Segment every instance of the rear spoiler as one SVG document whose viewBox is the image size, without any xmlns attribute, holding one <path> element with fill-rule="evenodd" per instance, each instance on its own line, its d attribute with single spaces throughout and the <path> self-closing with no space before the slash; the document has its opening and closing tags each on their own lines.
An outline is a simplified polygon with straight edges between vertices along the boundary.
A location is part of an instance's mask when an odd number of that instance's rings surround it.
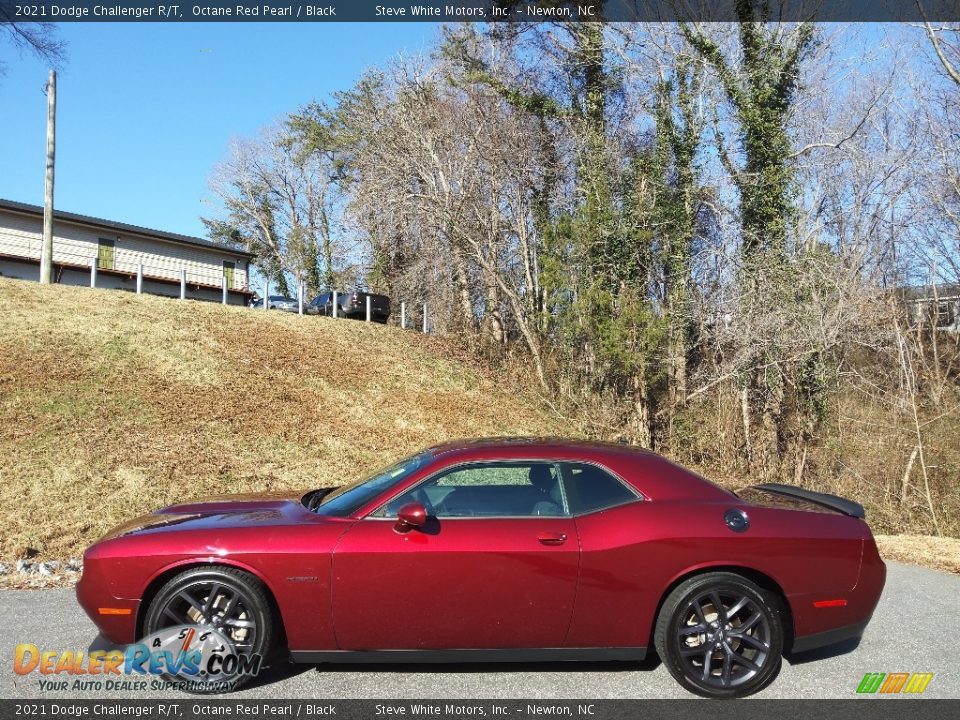
<svg viewBox="0 0 960 720">
<path fill-rule="evenodd" d="M 766 483 L 752 486 L 756 489 L 782 495 L 801 499 L 831 508 L 849 516 L 865 520 L 865 509 L 861 504 L 830 494 L 817 492 L 791 485 L 778 483 Z"/>
</svg>

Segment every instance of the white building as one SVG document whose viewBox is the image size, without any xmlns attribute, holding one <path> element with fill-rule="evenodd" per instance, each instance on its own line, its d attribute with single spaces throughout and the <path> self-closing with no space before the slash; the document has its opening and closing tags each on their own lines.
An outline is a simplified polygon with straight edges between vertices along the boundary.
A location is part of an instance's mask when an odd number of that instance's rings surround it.
<svg viewBox="0 0 960 720">
<path fill-rule="evenodd" d="M 900 291 L 908 309 L 912 329 L 934 329 L 945 332 L 960 333 L 960 284 L 944 284 L 932 286 L 907 287 Z"/>
<path fill-rule="evenodd" d="M 96 287 L 135 290 L 142 265 L 142 292 L 179 297 L 181 292 L 181 274 L 185 274 L 185 293 L 188 298 L 221 302 L 224 281 L 227 286 L 229 304 L 246 304 L 251 294 L 248 284 L 251 253 L 217 246 L 204 239 L 155 230 L 61 211 L 54 211 L 53 265 L 54 282 L 66 284 L 90 286 L 93 266 L 96 261 Z M 43 207 L 0 199 L 0 276 L 38 281 L 41 252 Z"/>
</svg>

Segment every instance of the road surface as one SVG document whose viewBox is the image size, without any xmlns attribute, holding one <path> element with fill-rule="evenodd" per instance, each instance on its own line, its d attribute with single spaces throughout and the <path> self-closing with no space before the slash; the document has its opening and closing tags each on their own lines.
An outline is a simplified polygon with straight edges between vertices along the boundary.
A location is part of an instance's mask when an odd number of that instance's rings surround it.
<svg viewBox="0 0 960 720">
<path fill-rule="evenodd" d="M 677 685 L 654 656 L 643 663 L 563 663 L 524 665 L 496 664 L 393 666 L 289 666 L 270 670 L 260 676 L 254 686 L 236 693 L 233 697 L 340 699 L 354 698 L 443 699 L 680 698 L 691 697 Z M 960 576 L 889 562 L 887 584 L 876 613 L 858 648 L 842 647 L 827 654 L 785 660 L 779 677 L 757 698 L 850 698 L 865 672 L 930 672 L 935 674 L 923 696 L 934 698 L 960 698 L 960 654 L 956 651 L 955 632 L 960 615 Z M 72 590 L 31 590 L 23 591 L 0 591 L 0 617 L 7 619 L 0 627 L 0 698 L 103 698 L 105 693 L 40 693 L 37 672 L 21 677 L 12 672 L 14 647 L 25 641 L 50 650 L 86 650 L 99 640 L 94 626 L 77 605 Z M 113 692 L 108 697 L 150 697 L 142 692 L 135 695 Z M 171 692 L 157 696 L 171 698 Z"/>
</svg>

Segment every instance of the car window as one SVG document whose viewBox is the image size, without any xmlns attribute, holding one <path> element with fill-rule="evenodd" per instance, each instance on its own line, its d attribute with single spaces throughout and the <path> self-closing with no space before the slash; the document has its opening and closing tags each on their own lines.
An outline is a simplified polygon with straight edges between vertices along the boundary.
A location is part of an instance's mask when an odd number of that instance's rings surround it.
<svg viewBox="0 0 960 720">
<path fill-rule="evenodd" d="M 525 462 L 481 463 L 452 468 L 434 476 L 392 500 L 375 515 L 382 517 L 395 517 L 398 509 L 409 502 L 419 502 L 425 506 L 429 515 L 439 518 L 566 516 L 565 503 L 557 469 L 553 462 Z"/>
<path fill-rule="evenodd" d="M 637 493 L 611 474 L 595 465 L 583 463 L 563 463 L 562 470 L 565 491 L 571 514 L 580 515 L 626 503 L 638 499 Z"/>
<path fill-rule="evenodd" d="M 347 517 L 393 486 L 400 483 L 433 459 L 432 453 L 425 451 L 388 467 L 361 481 L 340 488 L 324 497 L 315 511 L 319 514 L 340 517 Z"/>
</svg>

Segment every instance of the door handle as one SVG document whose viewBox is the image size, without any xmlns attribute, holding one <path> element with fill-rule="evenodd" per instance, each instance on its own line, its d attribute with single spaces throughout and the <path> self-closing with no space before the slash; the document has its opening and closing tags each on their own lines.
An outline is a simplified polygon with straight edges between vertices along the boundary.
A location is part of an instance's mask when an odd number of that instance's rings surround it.
<svg viewBox="0 0 960 720">
<path fill-rule="evenodd" d="M 566 541 L 567 537 L 566 533 L 549 532 L 546 532 L 538 534 L 537 538 L 539 542 L 545 545 L 561 545 Z"/>
</svg>

